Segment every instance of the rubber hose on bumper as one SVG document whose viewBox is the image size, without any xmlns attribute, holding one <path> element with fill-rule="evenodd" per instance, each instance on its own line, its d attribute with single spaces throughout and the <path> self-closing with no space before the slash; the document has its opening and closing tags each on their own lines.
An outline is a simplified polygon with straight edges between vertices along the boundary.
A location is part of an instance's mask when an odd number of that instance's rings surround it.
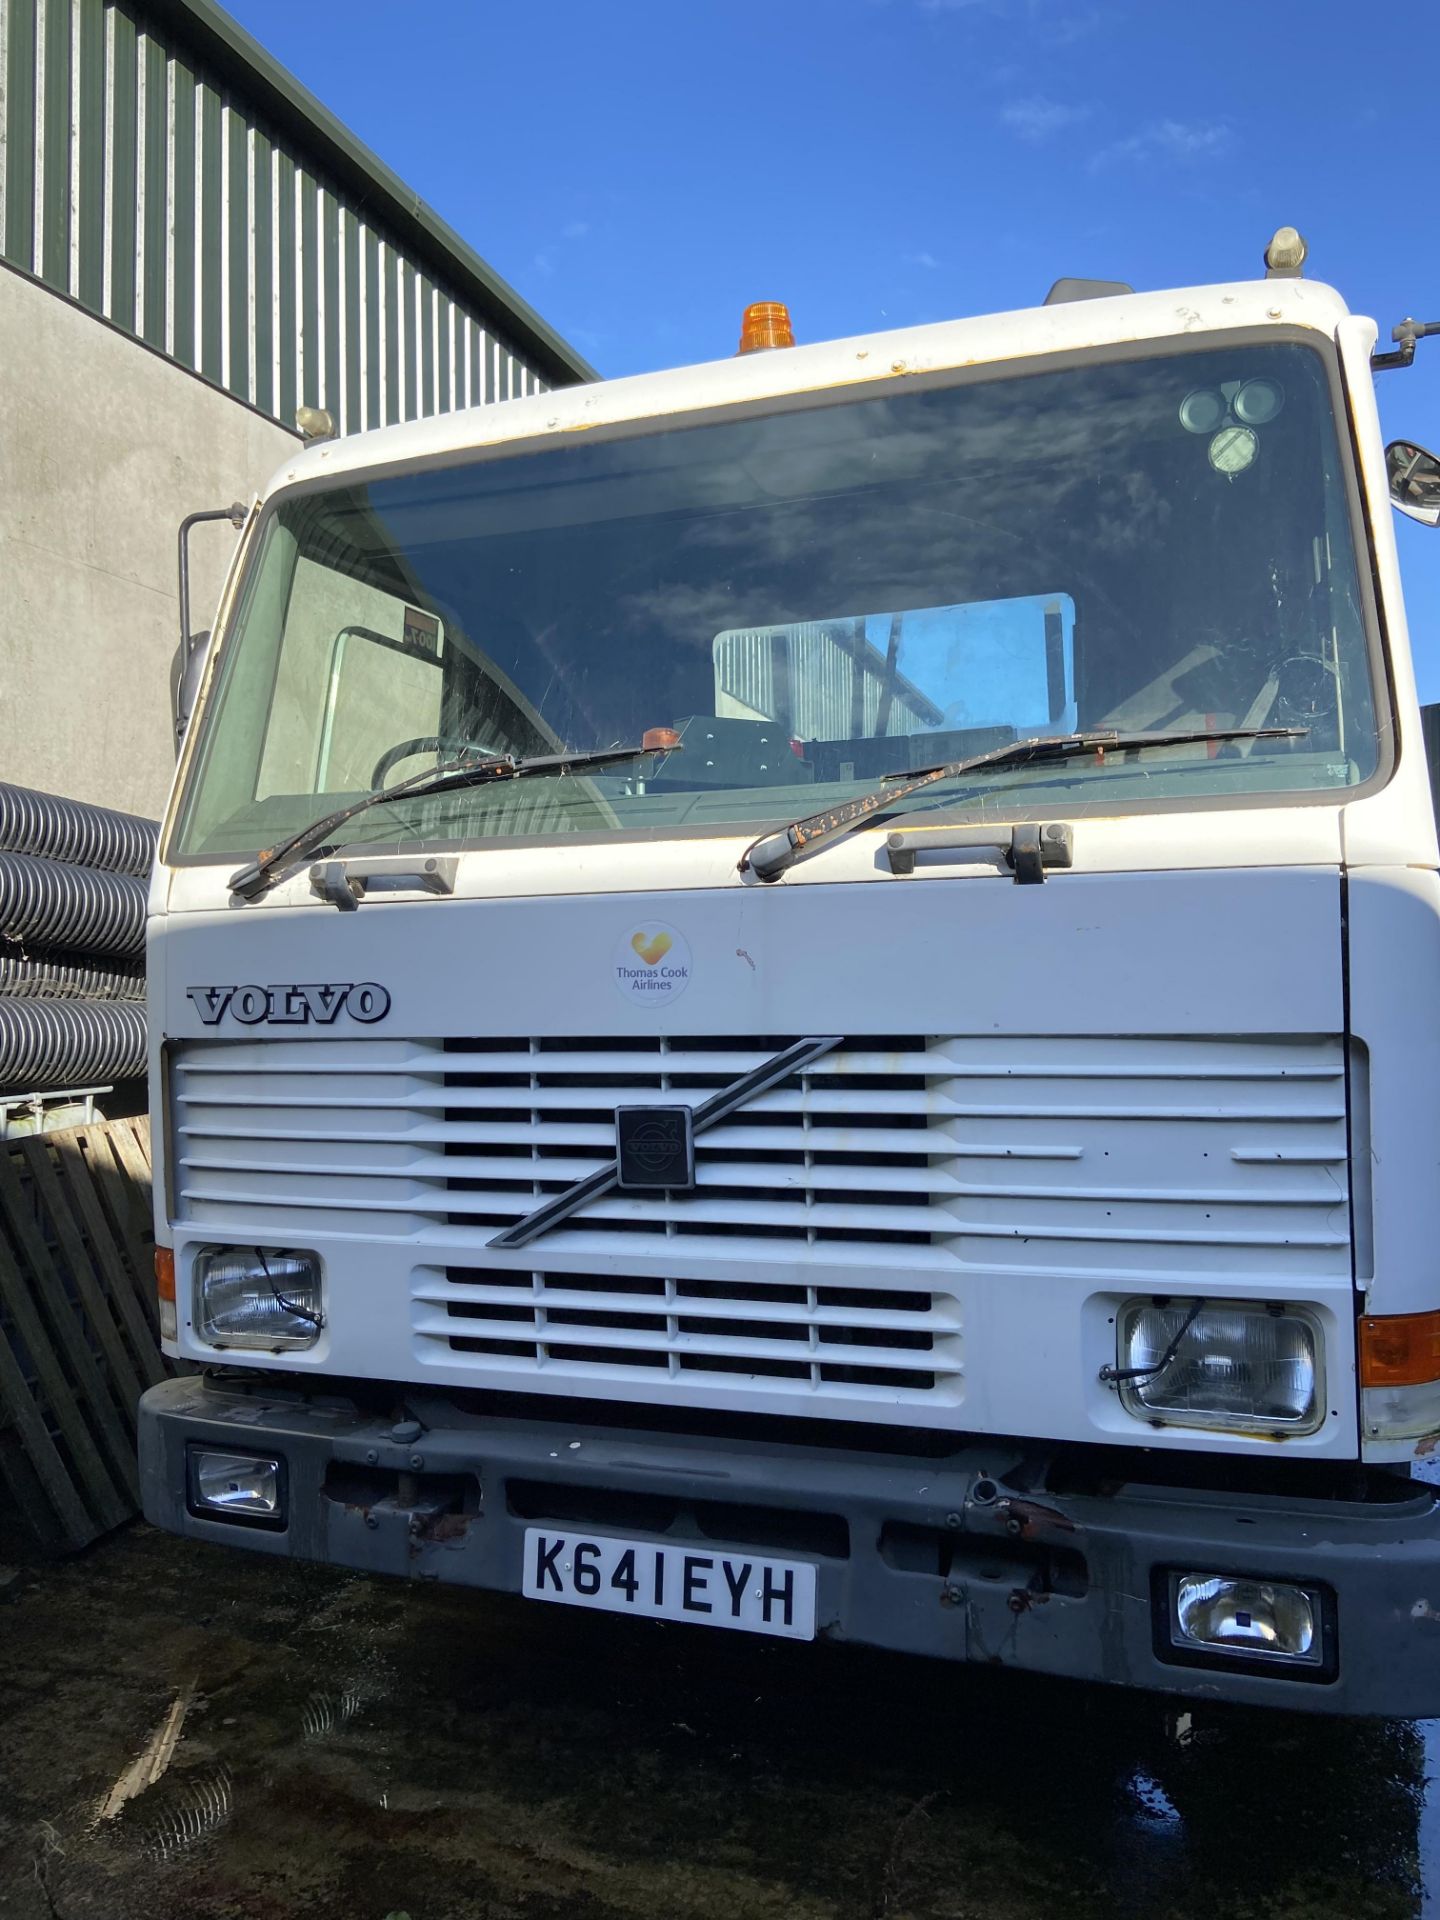
<svg viewBox="0 0 1440 1920">
<path fill-rule="evenodd" d="M 7 952 L 0 944 L 0 996 L 67 1000 L 88 999 L 143 1002 L 146 993 L 143 962 L 94 963 L 80 955 L 63 952 Z"/>
<path fill-rule="evenodd" d="M 90 954 L 131 958 L 143 951 L 147 884 L 139 878 L 11 852 L 0 852 L 0 936 L 16 941 L 68 947 Z"/>
<path fill-rule="evenodd" d="M 112 1001 L 53 1001 L 0 997 L 0 1094 L 86 1087 L 141 1077 L 146 1069 L 146 1020 L 143 1006 Z"/>
<path fill-rule="evenodd" d="M 116 873 L 145 877 L 153 863 L 158 833 L 157 823 L 113 810 L 14 785 L 0 782 L 0 850 L 41 856 Z"/>
</svg>

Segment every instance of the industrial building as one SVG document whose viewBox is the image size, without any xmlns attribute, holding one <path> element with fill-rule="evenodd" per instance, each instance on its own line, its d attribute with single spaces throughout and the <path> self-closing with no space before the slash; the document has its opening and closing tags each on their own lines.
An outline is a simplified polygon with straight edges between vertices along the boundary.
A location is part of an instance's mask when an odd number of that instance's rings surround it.
<svg viewBox="0 0 1440 1920">
<path fill-rule="evenodd" d="M 296 406 L 326 408 L 343 434 L 584 381 L 593 371 L 476 253 L 211 0 L 0 0 L 0 630 L 0 779 L 146 814 L 160 811 L 173 764 L 168 675 L 177 640 L 176 531 L 186 513 L 248 499 L 296 443 Z M 192 536 L 195 624 L 206 627 L 234 538 L 224 521 Z"/>
</svg>

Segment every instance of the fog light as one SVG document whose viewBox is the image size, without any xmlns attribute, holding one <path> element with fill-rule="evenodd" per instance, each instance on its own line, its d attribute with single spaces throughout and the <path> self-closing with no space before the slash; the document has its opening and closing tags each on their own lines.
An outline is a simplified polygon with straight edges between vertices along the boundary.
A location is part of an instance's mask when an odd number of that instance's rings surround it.
<svg viewBox="0 0 1440 1920">
<path fill-rule="evenodd" d="M 195 1265 L 196 1322 L 203 1339 L 217 1346 L 276 1350 L 314 1346 L 323 1325 L 319 1260 L 313 1253 L 258 1248 L 214 1249 L 201 1253 Z"/>
<path fill-rule="evenodd" d="M 229 1515 L 277 1521 L 283 1517 L 281 1499 L 281 1463 L 275 1458 L 195 1449 L 191 1456 L 193 1504 Z"/>
<path fill-rule="evenodd" d="M 1313 1666 L 1322 1664 L 1318 1597 L 1305 1588 L 1283 1583 L 1192 1573 L 1171 1575 L 1171 1639 L 1178 1648 Z"/>
<path fill-rule="evenodd" d="M 1118 1314 L 1119 1364 L 1103 1369 L 1101 1377 L 1117 1386 L 1126 1411 L 1154 1422 L 1245 1431 L 1313 1432 L 1324 1420 L 1320 1331 L 1308 1314 L 1291 1308 L 1281 1312 L 1259 1303 L 1215 1301 L 1193 1302 L 1132 1301 Z"/>
</svg>

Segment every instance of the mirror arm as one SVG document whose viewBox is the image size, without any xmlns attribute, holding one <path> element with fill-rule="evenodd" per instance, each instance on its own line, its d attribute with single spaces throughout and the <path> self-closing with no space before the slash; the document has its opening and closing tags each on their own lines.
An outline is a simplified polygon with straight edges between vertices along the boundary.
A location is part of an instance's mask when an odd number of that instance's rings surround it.
<svg viewBox="0 0 1440 1920">
<path fill-rule="evenodd" d="M 1408 368 L 1414 360 L 1417 342 L 1420 338 L 1440 334 L 1440 322 L 1420 323 L 1407 318 L 1392 329 L 1391 339 L 1397 343 L 1396 350 L 1388 353 L 1373 353 L 1370 362 L 1372 372 Z"/>
<path fill-rule="evenodd" d="M 185 517 L 180 524 L 178 536 L 178 574 L 179 608 L 182 664 L 189 661 L 193 649 L 190 621 L 190 605 L 188 539 L 191 528 L 198 523 L 229 520 L 238 532 L 242 530 L 248 517 L 248 509 L 242 502 L 236 501 L 226 508 L 197 511 Z"/>
</svg>

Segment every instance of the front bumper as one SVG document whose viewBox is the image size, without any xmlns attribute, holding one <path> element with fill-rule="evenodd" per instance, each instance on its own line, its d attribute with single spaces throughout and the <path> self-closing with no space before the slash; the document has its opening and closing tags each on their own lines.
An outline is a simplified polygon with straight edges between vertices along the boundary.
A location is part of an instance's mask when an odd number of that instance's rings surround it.
<svg viewBox="0 0 1440 1920">
<path fill-rule="evenodd" d="M 1328 1712 L 1414 1717 L 1440 1714 L 1440 1500 L 1427 1485 L 1395 1482 L 1392 1499 L 1352 1501 L 1099 1481 L 1080 1492 L 1043 1492 L 1033 1454 L 1015 1443 L 963 1440 L 941 1459 L 738 1438 L 593 1428 L 564 1413 L 495 1419 L 407 1392 L 405 1422 L 256 1383 L 179 1378 L 151 1388 L 140 1401 L 139 1434 L 144 1511 L 153 1524 L 190 1537 L 381 1573 L 519 1592 L 525 1527 L 541 1522 L 587 1533 L 754 1548 L 815 1562 L 821 1637 L 1184 1694 Z M 1320 1676 L 1223 1664 L 1175 1665 L 1164 1629 L 1166 1573 L 1176 1569 L 1297 1582 L 1322 1589 L 1328 1601 L 1327 1664 Z M 196 1444 L 283 1459 L 284 1523 L 269 1528 L 202 1516 L 189 1501 L 187 1458 Z"/>
</svg>

